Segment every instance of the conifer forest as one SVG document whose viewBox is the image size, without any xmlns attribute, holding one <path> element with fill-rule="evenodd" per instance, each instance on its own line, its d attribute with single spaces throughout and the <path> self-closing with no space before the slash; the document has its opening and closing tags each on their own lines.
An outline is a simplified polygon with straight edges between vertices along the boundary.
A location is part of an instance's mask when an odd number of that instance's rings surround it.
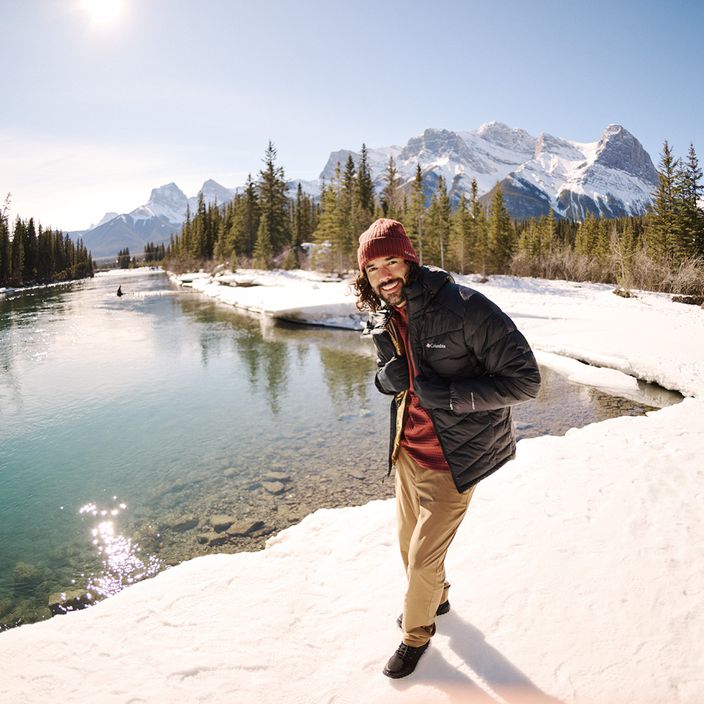
<svg viewBox="0 0 704 704">
<path fill-rule="evenodd" d="M 641 216 L 605 219 L 589 213 L 581 224 L 557 217 L 553 213 L 538 219 L 512 221 L 505 207 L 500 187 L 495 188 L 488 207 L 480 201 L 475 181 L 469 196 L 453 194 L 440 176 L 429 198 L 420 164 L 413 183 L 403 188 L 392 157 L 388 159 L 382 191 L 375 194 L 365 145 L 357 164 L 350 156 L 344 165 L 338 162 L 334 177 L 322 185 L 319 200 L 304 193 L 299 185 L 294 195 L 288 196 L 283 167 L 276 165 L 276 149 L 270 141 L 256 180 L 250 176 L 241 192 L 229 204 L 206 206 L 201 196 L 196 213 L 189 213 L 181 232 L 172 239 L 166 251 L 166 264 L 176 271 L 205 265 L 209 262 L 224 263 L 232 267 L 285 268 L 309 267 L 342 273 L 355 269 L 358 236 L 376 217 L 390 217 L 402 221 L 423 263 L 462 273 L 509 274 L 571 280 L 615 283 L 626 289 L 637 288 L 688 294 L 704 294 L 704 223 L 702 173 L 693 145 L 684 159 L 678 159 L 665 141 L 659 165 L 659 184 L 651 211 Z"/>
<path fill-rule="evenodd" d="M 59 230 L 45 229 L 40 225 L 36 226 L 33 217 L 26 220 L 17 218 L 11 235 L 6 213 L 9 202 L 9 195 L 0 211 L 0 287 L 20 287 L 92 277 L 94 270 L 92 257 L 81 241 L 73 242 L 70 237 Z"/>
</svg>

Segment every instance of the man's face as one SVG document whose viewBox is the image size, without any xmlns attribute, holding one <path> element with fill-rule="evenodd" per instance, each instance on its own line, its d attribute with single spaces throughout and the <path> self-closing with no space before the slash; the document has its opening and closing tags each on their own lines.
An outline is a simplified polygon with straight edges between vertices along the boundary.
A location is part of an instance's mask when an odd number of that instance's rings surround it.
<svg viewBox="0 0 704 704">
<path fill-rule="evenodd" d="M 379 257 L 369 261 L 364 269 L 372 289 L 379 297 L 390 305 L 398 307 L 405 305 L 405 297 L 403 288 L 407 281 L 410 268 L 408 264 L 404 259 L 397 257 Z"/>
</svg>

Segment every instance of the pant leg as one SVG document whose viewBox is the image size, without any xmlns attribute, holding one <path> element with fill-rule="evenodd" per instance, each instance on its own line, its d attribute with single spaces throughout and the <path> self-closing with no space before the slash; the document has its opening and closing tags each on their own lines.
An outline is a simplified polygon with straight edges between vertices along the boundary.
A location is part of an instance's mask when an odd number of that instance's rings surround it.
<svg viewBox="0 0 704 704">
<path fill-rule="evenodd" d="M 402 527 L 399 523 L 399 537 L 408 579 L 408 587 L 404 603 L 403 626 L 405 643 L 416 647 L 425 643 L 435 632 L 434 622 L 437 606 L 446 599 L 449 586 L 445 578 L 444 562 L 447 551 L 466 512 L 473 490 L 461 494 L 457 491 L 450 473 L 424 469 L 420 467 L 404 453 L 396 475 L 403 475 L 400 482 L 405 506 L 398 511 L 405 521 Z M 415 498 L 417 510 L 412 531 L 410 525 L 413 512 L 407 508 L 409 494 Z"/>
<path fill-rule="evenodd" d="M 419 499 L 415 484 L 416 480 L 415 476 L 416 466 L 404 449 L 400 447 L 395 466 L 395 486 L 397 526 L 399 545 L 405 574 L 408 570 L 408 555 L 412 536 L 417 524 L 420 508 Z"/>
</svg>

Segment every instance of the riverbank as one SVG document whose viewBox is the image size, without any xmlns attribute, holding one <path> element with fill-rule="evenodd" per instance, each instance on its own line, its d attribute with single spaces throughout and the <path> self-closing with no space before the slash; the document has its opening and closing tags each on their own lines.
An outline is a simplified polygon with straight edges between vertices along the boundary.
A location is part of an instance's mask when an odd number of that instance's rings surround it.
<svg viewBox="0 0 704 704">
<path fill-rule="evenodd" d="M 618 372 L 652 380 L 690 396 L 680 404 L 644 416 L 612 419 L 564 435 L 520 441 L 517 459 L 482 483 L 448 557 L 452 611 L 437 622 L 439 631 L 411 679 L 395 683 L 380 675 L 384 663 L 399 642 L 395 621 L 403 591 L 403 576 L 395 545 L 393 501 L 374 501 L 360 507 L 318 511 L 269 540 L 265 551 L 198 558 L 136 585 L 91 609 L 0 634 L 0 655 L 9 663 L 0 690 L 15 702 L 37 702 L 52 698 L 70 702 L 178 701 L 423 702 L 664 702 L 694 704 L 700 695 L 704 670 L 701 555 L 704 551 L 704 523 L 701 513 L 704 443 L 704 311 L 670 302 L 665 295 L 643 293 L 638 299 L 620 299 L 604 286 L 498 277 L 476 287 L 505 308 L 540 352 L 594 363 Z M 311 297 L 324 307 L 325 281 L 312 290 Z M 609 371 L 596 370 L 606 384 Z"/>
<path fill-rule="evenodd" d="M 538 360 L 562 373 L 566 368 L 564 358 L 591 365 L 591 370 L 570 365 L 570 374 L 586 383 L 607 388 L 613 384 L 619 389 L 632 385 L 634 379 L 657 383 L 666 389 L 678 391 L 687 396 L 704 394 L 704 381 L 700 375 L 702 347 L 701 328 L 704 312 L 701 308 L 673 302 L 668 294 L 635 291 L 632 299 L 616 296 L 611 285 L 499 276 L 481 282 L 480 277 L 455 275 L 457 281 L 481 291 L 511 316 L 538 353 L 546 353 Z M 215 275 L 196 273 L 169 276 L 174 284 L 189 287 L 218 301 L 257 315 L 308 324 L 361 330 L 367 317 L 356 309 L 350 281 L 331 281 L 315 272 L 242 270 L 237 273 L 225 272 Z"/>
</svg>

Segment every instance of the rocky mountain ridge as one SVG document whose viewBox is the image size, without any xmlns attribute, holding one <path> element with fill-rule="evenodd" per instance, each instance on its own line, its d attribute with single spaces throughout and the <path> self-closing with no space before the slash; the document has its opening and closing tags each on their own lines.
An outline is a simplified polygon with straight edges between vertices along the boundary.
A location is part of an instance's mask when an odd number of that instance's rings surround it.
<svg viewBox="0 0 704 704">
<path fill-rule="evenodd" d="M 542 216 L 552 209 L 557 216 L 582 221 L 588 212 L 605 217 L 643 214 L 649 206 L 658 181 L 657 172 L 649 155 L 636 138 L 620 124 L 606 126 L 597 142 L 583 143 L 542 132 L 536 138 L 524 130 L 493 121 L 471 131 L 457 131 L 430 128 L 408 140 L 406 145 L 368 149 L 368 161 L 377 193 L 381 191 L 389 158 L 393 157 L 403 187 L 409 187 L 415 177 L 417 165 L 421 166 L 426 197 L 429 201 L 441 175 L 444 179 L 453 202 L 470 193 L 472 180 L 476 179 L 481 200 L 488 205 L 498 182 L 501 186 L 508 212 L 516 219 Z M 153 189 L 148 202 L 125 215 L 107 214 L 98 225 L 84 232 L 70 234 L 80 235 L 95 257 L 108 256 L 127 246 L 131 252 L 140 252 L 147 241 L 166 242 L 184 223 L 187 205 L 195 212 L 198 196 L 188 198 L 175 183 L 170 183 Z M 349 155 L 358 165 L 362 156 L 356 151 L 341 149 L 332 152 L 318 179 L 313 181 L 289 180 L 289 194 L 293 198 L 298 183 L 309 196 L 319 197 L 322 182 L 333 179 L 338 162 L 343 169 Z M 201 188 L 206 203 L 224 204 L 234 197 L 236 191 L 208 179 Z"/>
</svg>

